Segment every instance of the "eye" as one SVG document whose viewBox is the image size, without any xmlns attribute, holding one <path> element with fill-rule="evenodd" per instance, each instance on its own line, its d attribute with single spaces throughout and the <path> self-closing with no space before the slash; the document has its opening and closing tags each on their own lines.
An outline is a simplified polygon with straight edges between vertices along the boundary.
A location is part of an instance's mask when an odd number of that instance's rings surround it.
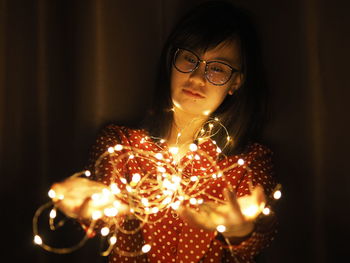
<svg viewBox="0 0 350 263">
<path fill-rule="evenodd" d="M 184 58 L 186 61 L 194 64 L 197 63 L 197 59 L 192 55 L 188 54 L 185 54 Z"/>
<path fill-rule="evenodd" d="M 225 72 L 225 69 L 220 65 L 216 64 L 214 65 L 210 65 L 209 70 L 216 73 L 221 73 Z"/>
<path fill-rule="evenodd" d="M 210 69 L 216 72 L 223 72 L 223 70 L 221 68 L 217 67 L 213 67 Z"/>
</svg>

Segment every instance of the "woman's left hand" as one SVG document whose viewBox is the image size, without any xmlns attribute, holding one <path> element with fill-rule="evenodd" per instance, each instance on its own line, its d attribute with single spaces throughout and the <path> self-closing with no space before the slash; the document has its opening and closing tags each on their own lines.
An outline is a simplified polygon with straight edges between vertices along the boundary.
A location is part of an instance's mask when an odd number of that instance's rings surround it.
<svg viewBox="0 0 350 263">
<path fill-rule="evenodd" d="M 189 223 L 197 227 L 212 231 L 216 230 L 222 233 L 226 237 L 242 237 L 250 234 L 254 228 L 254 221 L 264 208 L 266 203 L 265 195 L 262 187 L 258 185 L 253 188 L 252 184 L 249 182 L 250 193 L 252 194 L 236 198 L 237 197 L 234 191 L 228 189 L 224 189 L 225 200 L 222 205 L 212 202 L 206 202 L 198 206 L 198 209 L 194 209 L 189 207 L 179 207 L 179 215 Z"/>
</svg>

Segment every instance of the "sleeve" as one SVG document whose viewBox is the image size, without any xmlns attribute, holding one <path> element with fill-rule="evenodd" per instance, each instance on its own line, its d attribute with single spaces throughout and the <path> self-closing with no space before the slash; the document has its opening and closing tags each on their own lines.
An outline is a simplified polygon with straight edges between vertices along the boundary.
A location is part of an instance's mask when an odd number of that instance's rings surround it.
<svg viewBox="0 0 350 263">
<path fill-rule="evenodd" d="M 262 250 L 268 246 L 274 238 L 277 222 L 275 213 L 273 212 L 266 216 L 261 214 L 256 220 L 254 231 L 245 239 L 237 244 L 227 244 L 225 240 L 222 236 L 218 238 L 225 249 L 226 247 L 225 257 L 227 261 L 222 262 L 247 262 L 254 262 L 253 260 Z M 238 197 L 249 194 L 249 189 L 248 182 L 251 181 L 254 186 L 260 184 L 264 189 L 264 191 L 267 198 L 267 204 L 271 203 L 269 200 L 276 185 L 273 169 L 272 158 L 272 152 L 264 146 L 255 143 L 245 158 L 245 164 L 247 169 L 245 174 L 244 174 L 236 187 L 236 192 Z"/>
</svg>

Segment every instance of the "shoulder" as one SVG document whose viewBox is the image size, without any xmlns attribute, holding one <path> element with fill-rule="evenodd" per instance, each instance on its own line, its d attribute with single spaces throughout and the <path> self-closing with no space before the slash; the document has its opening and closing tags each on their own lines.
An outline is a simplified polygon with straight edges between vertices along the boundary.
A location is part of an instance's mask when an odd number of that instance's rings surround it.
<svg viewBox="0 0 350 263">
<path fill-rule="evenodd" d="M 267 146 L 263 144 L 256 142 L 251 142 L 253 143 L 249 143 L 246 148 L 246 154 L 260 156 L 269 155 L 273 155 L 273 151 Z"/>
<path fill-rule="evenodd" d="M 271 161 L 273 156 L 273 151 L 267 146 L 263 144 L 255 142 L 251 142 L 253 143 L 248 144 L 243 154 L 242 155 L 246 160 L 251 162 L 258 161 L 265 161 L 263 160 Z"/>
</svg>

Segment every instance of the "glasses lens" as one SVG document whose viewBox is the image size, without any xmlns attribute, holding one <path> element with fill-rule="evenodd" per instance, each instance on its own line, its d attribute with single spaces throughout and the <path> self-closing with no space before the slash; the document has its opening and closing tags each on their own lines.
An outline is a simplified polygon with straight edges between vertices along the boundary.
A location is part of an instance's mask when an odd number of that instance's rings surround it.
<svg viewBox="0 0 350 263">
<path fill-rule="evenodd" d="M 187 73 L 193 71 L 197 66 L 198 62 L 198 58 L 196 55 L 189 51 L 181 49 L 180 49 L 175 53 L 174 64 L 175 66 L 179 71 Z"/>
<path fill-rule="evenodd" d="M 210 62 L 208 63 L 207 64 L 207 77 L 210 82 L 217 85 L 222 85 L 226 83 L 230 78 L 232 73 L 232 69 L 227 65 L 223 63 L 217 62 Z"/>
</svg>

